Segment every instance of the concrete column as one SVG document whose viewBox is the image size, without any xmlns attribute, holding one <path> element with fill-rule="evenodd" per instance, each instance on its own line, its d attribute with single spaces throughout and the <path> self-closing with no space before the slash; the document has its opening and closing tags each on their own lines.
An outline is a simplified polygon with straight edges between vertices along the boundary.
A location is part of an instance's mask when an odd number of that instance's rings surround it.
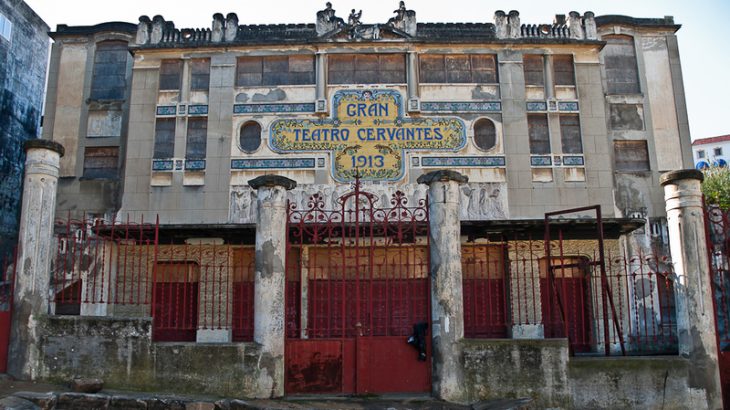
<svg viewBox="0 0 730 410">
<path fill-rule="evenodd" d="M 550 99 L 555 98 L 553 72 L 552 55 L 546 54 L 544 60 L 544 73 L 545 93 L 546 99 Z"/>
<path fill-rule="evenodd" d="M 662 173 L 660 181 L 664 188 L 670 243 L 671 257 L 677 278 L 674 286 L 675 290 L 677 317 L 677 327 L 680 355 L 689 359 L 691 363 L 689 367 L 689 383 L 690 393 L 697 408 L 722 409 L 722 398 L 718 362 L 717 344 L 709 265 L 700 185 L 704 175 L 699 171 L 690 169 Z"/>
<path fill-rule="evenodd" d="M 326 80 L 327 82 L 326 72 L 327 66 L 326 53 L 319 51 L 316 54 L 315 66 L 316 74 L 316 96 L 315 107 L 317 113 L 327 113 L 327 87 Z"/>
<path fill-rule="evenodd" d="M 8 373 L 19 379 L 36 379 L 39 375 L 39 339 L 38 318 L 49 313 L 50 281 L 50 266 L 52 255 L 52 240 L 56 202 L 57 184 L 60 166 L 60 159 L 64 152 L 63 146 L 50 140 L 33 139 L 25 142 L 26 158 L 19 235 L 17 263 L 9 354 Z"/>
<path fill-rule="evenodd" d="M 407 62 L 407 91 L 409 100 L 418 98 L 418 53 L 415 51 L 409 51 L 407 54 L 408 57 Z"/>
<path fill-rule="evenodd" d="M 466 402 L 466 389 L 463 371 L 461 342 L 464 336 L 462 276 L 461 266 L 459 185 L 468 182 L 468 178 L 454 171 L 446 170 L 437 170 L 418 177 L 418 183 L 429 185 L 428 197 L 429 201 L 430 241 L 430 253 L 431 265 L 430 269 L 432 310 L 433 392 L 436 397 L 452 402 Z"/>
<path fill-rule="evenodd" d="M 257 199 L 258 213 L 256 225 L 256 235 L 254 309 L 254 341 L 260 348 L 258 364 L 258 382 L 256 397 L 261 398 L 280 397 L 284 395 L 285 298 L 285 276 L 286 224 L 287 216 L 286 205 L 287 191 L 296 187 L 296 182 L 284 177 L 273 175 L 264 175 L 249 181 L 249 185 L 257 191 Z"/>
</svg>

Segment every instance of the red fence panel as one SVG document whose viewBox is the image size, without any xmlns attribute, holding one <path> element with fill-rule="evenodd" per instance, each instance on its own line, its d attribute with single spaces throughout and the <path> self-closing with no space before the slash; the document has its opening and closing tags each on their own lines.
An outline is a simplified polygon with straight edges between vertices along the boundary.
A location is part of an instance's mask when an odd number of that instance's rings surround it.
<svg viewBox="0 0 730 410">
<path fill-rule="evenodd" d="M 17 262 L 17 248 L 11 254 L 5 255 L 0 255 L 0 293 L 0 373 L 6 372 L 7 366 L 12 314 L 13 298 L 13 291 Z"/>
</svg>

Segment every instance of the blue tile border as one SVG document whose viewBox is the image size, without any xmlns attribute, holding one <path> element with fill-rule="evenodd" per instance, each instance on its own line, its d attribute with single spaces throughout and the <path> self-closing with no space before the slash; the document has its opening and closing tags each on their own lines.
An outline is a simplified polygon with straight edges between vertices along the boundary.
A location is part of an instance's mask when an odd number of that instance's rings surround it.
<svg viewBox="0 0 730 410">
<path fill-rule="evenodd" d="M 231 169 L 235 170 L 244 169 L 314 169 L 316 164 L 316 158 L 311 158 L 244 158 L 240 159 L 231 159 Z"/>
<path fill-rule="evenodd" d="M 552 164 L 552 157 L 548 155 L 544 155 L 546 156 L 532 156 L 530 159 L 530 165 L 533 166 L 551 166 Z"/>
<path fill-rule="evenodd" d="M 569 102 L 559 101 L 558 104 L 558 110 L 562 112 L 566 111 L 570 112 L 579 111 L 579 105 L 577 101 L 573 101 Z"/>
<path fill-rule="evenodd" d="M 582 156 L 563 156 L 563 165 L 566 166 L 584 166 L 584 157 Z"/>
<path fill-rule="evenodd" d="M 315 113 L 315 103 L 279 103 L 277 104 L 234 104 L 233 110 L 233 114 L 269 113 Z"/>
<path fill-rule="evenodd" d="M 152 170 L 155 171 L 172 171 L 174 168 L 174 160 L 165 160 L 153 159 L 152 162 Z"/>
<path fill-rule="evenodd" d="M 172 105 L 174 106 L 157 106 L 156 111 L 156 115 L 161 116 L 173 115 L 172 116 L 176 115 L 176 106 Z"/>
<path fill-rule="evenodd" d="M 547 111 L 547 103 L 543 101 L 531 101 L 526 103 L 526 110 L 529 112 L 533 112 L 537 111 L 539 112 L 543 111 Z"/>
<path fill-rule="evenodd" d="M 207 115 L 208 113 L 208 105 L 189 105 L 188 108 L 188 114 L 191 115 Z"/>
<path fill-rule="evenodd" d="M 483 156 L 461 157 L 427 157 L 425 156 L 420 159 L 421 166 L 426 167 L 496 167 L 503 167 L 507 164 L 504 156 Z"/>
<path fill-rule="evenodd" d="M 202 159 L 190 159 L 185 161 L 185 170 L 188 171 L 196 171 L 205 170 L 206 168 L 206 160 Z"/>
<path fill-rule="evenodd" d="M 502 109 L 500 101 L 493 101 L 491 102 L 421 102 L 421 111 L 442 112 L 500 112 Z"/>
</svg>

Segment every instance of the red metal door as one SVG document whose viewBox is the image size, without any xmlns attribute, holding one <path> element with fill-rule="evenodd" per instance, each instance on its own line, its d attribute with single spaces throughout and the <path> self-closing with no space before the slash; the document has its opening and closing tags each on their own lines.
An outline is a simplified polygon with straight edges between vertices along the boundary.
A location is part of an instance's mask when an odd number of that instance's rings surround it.
<svg viewBox="0 0 730 410">
<path fill-rule="evenodd" d="M 419 350 L 407 341 L 418 323 L 429 324 L 430 301 L 428 247 L 428 224 L 425 200 L 416 207 L 408 207 L 403 193 L 396 193 L 391 200 L 392 208 L 377 208 L 375 196 L 360 191 L 357 183 L 354 191 L 339 198 L 337 210 L 325 210 L 323 197 L 313 196 L 306 211 L 299 211 L 292 205 L 289 209 L 289 248 L 287 262 L 287 293 L 286 393 L 290 394 L 305 393 L 356 393 L 427 392 L 431 389 L 430 330 L 422 334 L 426 360 L 419 360 Z"/>
</svg>

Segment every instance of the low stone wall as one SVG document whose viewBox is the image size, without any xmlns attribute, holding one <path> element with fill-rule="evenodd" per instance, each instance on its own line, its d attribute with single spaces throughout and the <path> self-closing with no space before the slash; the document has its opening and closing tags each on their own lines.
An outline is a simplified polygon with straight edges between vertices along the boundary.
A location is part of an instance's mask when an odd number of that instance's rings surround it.
<svg viewBox="0 0 730 410">
<path fill-rule="evenodd" d="M 697 409 L 706 407 L 705 397 L 691 397 L 688 382 L 689 361 L 677 356 L 657 356 L 655 357 L 609 357 L 571 358 L 568 369 L 574 408 L 583 409 Z"/>
<path fill-rule="evenodd" d="M 129 319 L 100 317 L 56 316 L 45 316 L 40 321 L 41 335 L 40 347 L 41 355 L 37 364 L 42 379 L 55 382 L 67 382 L 76 377 L 97 377 L 104 380 L 106 388 L 129 389 L 148 391 L 166 391 L 184 394 L 207 394 L 240 397 L 253 397 L 259 376 L 268 378 L 265 369 L 259 369 L 259 351 L 254 343 L 217 344 L 175 343 L 151 343 L 152 321 L 148 318 Z"/>
<path fill-rule="evenodd" d="M 464 340 L 464 357 L 465 373 L 471 401 L 505 398 L 532 397 L 534 408 L 593 409 L 673 409 L 704 408 L 705 398 L 692 395 L 688 386 L 688 360 L 675 356 L 637 357 L 569 357 L 567 339 L 523 340 Z"/>
<path fill-rule="evenodd" d="M 567 339 L 522 340 L 504 339 L 483 340 L 479 339 L 464 339 L 463 344 L 465 376 L 470 401 L 529 397 L 535 400 L 530 404 L 537 408 L 572 408 L 567 370 L 569 355 Z"/>
</svg>

